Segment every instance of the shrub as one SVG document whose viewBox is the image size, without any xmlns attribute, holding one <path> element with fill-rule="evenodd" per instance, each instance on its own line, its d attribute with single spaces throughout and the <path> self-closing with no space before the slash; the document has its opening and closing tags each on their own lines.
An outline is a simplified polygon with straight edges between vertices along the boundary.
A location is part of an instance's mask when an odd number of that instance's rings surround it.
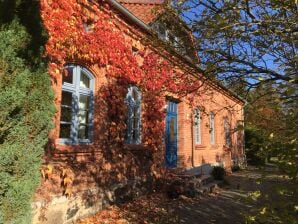
<svg viewBox="0 0 298 224">
<path fill-rule="evenodd" d="M 216 180 L 223 180 L 226 173 L 224 168 L 220 166 L 214 166 L 212 171 L 211 174 L 214 178 Z"/>
<path fill-rule="evenodd" d="M 232 168 L 232 172 L 236 172 L 241 170 L 241 167 L 238 165 L 233 165 Z"/>
<path fill-rule="evenodd" d="M 32 36 L 28 34 L 28 29 L 20 21 L 15 14 L 12 20 L 4 22 L 0 20 L 0 125 L 0 223 L 12 223 L 23 224 L 31 223 L 31 202 L 32 198 L 40 179 L 40 171 L 41 157 L 44 151 L 43 148 L 47 142 L 49 130 L 53 127 L 51 120 L 54 114 L 53 97 L 50 81 L 46 65 L 42 65 L 41 56 L 38 62 L 38 57 L 33 55 L 34 50 L 31 47 Z M 20 12 L 14 8 L 11 12 Z"/>
</svg>

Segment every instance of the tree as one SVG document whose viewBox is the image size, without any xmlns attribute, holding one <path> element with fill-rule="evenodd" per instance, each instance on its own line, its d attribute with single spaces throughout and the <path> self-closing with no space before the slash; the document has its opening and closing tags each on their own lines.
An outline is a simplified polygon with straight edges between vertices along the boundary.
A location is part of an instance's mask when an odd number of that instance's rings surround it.
<svg viewBox="0 0 298 224">
<path fill-rule="evenodd" d="M 279 129 L 283 126 L 285 115 L 286 117 L 286 111 L 283 111 L 281 102 L 279 99 L 279 95 L 275 93 L 274 88 L 269 82 L 265 85 L 261 85 L 257 88 L 250 92 L 248 99 L 249 103 L 246 108 L 246 115 L 245 119 L 246 127 L 245 131 L 246 137 L 246 155 L 251 164 L 258 165 L 264 165 L 266 160 L 270 160 L 271 156 L 276 156 L 273 151 L 271 147 L 268 147 L 272 140 L 272 136 L 278 137 L 282 137 Z"/>
<path fill-rule="evenodd" d="M 260 160 L 272 156 L 277 157 L 279 166 L 291 181 L 276 192 L 281 198 L 276 208 L 269 203 L 264 211 L 260 212 L 259 215 L 268 218 L 265 223 L 294 223 L 297 207 L 294 207 L 297 203 L 297 190 L 292 186 L 297 186 L 297 175 L 298 171 L 297 160 L 297 119 L 298 109 L 297 105 L 298 87 L 298 2 L 293 0 L 177 0 L 172 2 L 170 10 L 175 10 L 186 22 L 192 30 L 195 38 L 201 65 L 205 71 L 205 75 L 220 80 L 231 89 L 247 98 L 248 102 L 246 113 L 247 134 L 249 146 L 260 153 Z"/>
<path fill-rule="evenodd" d="M 298 42 L 298 6 L 297 1 L 291 0 L 193 0 L 182 0 L 178 1 L 174 1 L 174 8 L 179 13 L 192 29 L 193 33 L 195 37 L 201 65 L 205 70 L 205 74 L 211 76 L 215 76 L 224 82 L 243 82 L 247 85 L 248 89 L 253 88 L 262 83 L 275 82 L 280 92 L 285 93 L 287 98 L 289 96 L 297 98 L 298 72 L 298 58 L 297 54 Z"/>
<path fill-rule="evenodd" d="M 251 220 L 258 223 L 288 223 L 295 223 L 297 210 L 297 175 L 298 171 L 297 160 L 297 137 L 298 107 L 296 101 L 284 101 L 280 99 L 279 93 L 275 92 L 275 87 L 267 83 L 266 85 L 260 86 L 249 94 L 249 103 L 246 109 L 246 151 L 247 157 L 256 165 L 260 165 L 264 164 L 266 160 L 277 164 L 284 176 L 280 186 L 276 187 L 272 195 L 268 196 L 266 192 L 259 197 L 263 202 L 260 207 L 253 208 L 254 212 L 252 212 Z M 269 160 L 274 158 L 274 160 Z"/>
<path fill-rule="evenodd" d="M 47 142 L 49 130 L 52 126 L 51 120 L 55 110 L 53 104 L 53 95 L 51 89 L 51 85 L 46 65 L 42 58 L 42 44 L 46 38 L 42 34 L 42 27 L 38 15 L 38 2 L 32 1 L 12 1 L 8 0 L 0 2 L 1 15 L 0 20 L 0 128 L 0 223 L 31 223 L 31 200 L 40 179 L 40 172 L 41 158 L 44 152 L 43 148 Z"/>
</svg>

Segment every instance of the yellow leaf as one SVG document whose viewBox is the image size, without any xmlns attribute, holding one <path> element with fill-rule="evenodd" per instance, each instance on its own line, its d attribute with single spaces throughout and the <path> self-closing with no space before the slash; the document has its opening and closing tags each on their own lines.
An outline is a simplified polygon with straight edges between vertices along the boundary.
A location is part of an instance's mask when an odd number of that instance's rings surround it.
<svg viewBox="0 0 298 224">
<path fill-rule="evenodd" d="M 47 167 L 47 174 L 52 174 L 53 170 L 53 166 L 50 164 L 48 164 Z"/>
<path fill-rule="evenodd" d="M 64 195 L 68 197 L 70 197 L 72 194 L 72 189 L 70 188 L 66 188 L 64 192 Z"/>
<path fill-rule="evenodd" d="M 41 169 L 41 172 L 43 179 L 46 179 L 46 175 L 44 169 Z"/>
<path fill-rule="evenodd" d="M 67 170 L 66 169 L 62 169 L 62 174 L 61 175 L 62 177 L 66 177 L 67 175 Z"/>
<path fill-rule="evenodd" d="M 72 179 L 68 177 L 65 177 L 63 181 L 63 185 L 66 186 L 72 183 Z"/>
<path fill-rule="evenodd" d="M 264 207 L 260 212 L 260 214 L 264 215 L 266 212 L 266 207 Z"/>
</svg>

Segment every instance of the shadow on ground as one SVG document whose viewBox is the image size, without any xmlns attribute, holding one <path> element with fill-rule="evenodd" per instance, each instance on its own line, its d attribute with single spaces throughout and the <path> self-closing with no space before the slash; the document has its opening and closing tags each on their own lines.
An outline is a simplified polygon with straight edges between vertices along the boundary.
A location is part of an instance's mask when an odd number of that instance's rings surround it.
<svg viewBox="0 0 298 224">
<path fill-rule="evenodd" d="M 181 197 L 178 199 L 168 199 L 163 193 L 158 193 L 141 197 L 133 202 L 118 206 L 114 206 L 80 222 L 81 224 L 88 223 L 125 224 L 129 223 L 136 224 L 147 223 L 160 224 L 174 223 L 189 224 L 230 224 L 245 223 L 245 216 L 255 207 L 261 204 L 262 200 L 255 201 L 248 198 L 249 194 L 259 189 L 263 195 L 269 195 L 270 200 L 275 197 L 274 193 L 274 188 L 282 184 L 280 176 L 271 171 L 263 171 L 253 168 L 236 172 L 226 178 L 227 184 L 213 193 L 208 195 L 194 198 Z M 264 176 L 266 172 L 266 181 L 261 181 Z"/>
</svg>

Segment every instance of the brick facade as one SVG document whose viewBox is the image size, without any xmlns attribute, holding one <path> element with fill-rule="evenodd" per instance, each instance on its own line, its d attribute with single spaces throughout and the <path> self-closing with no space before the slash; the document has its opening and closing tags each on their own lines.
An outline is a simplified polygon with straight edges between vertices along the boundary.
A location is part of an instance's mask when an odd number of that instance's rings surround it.
<svg viewBox="0 0 298 224">
<path fill-rule="evenodd" d="M 67 223 L 80 217 L 94 213 L 107 204 L 116 202 L 144 191 L 152 190 L 154 179 L 159 178 L 164 172 L 164 161 L 165 151 L 164 136 L 160 136 L 160 148 L 154 152 L 144 144 L 136 145 L 125 145 L 121 148 L 109 141 L 109 136 L 106 128 L 105 119 L 107 111 L 100 97 L 99 93 L 102 86 L 111 81 L 105 77 L 106 69 L 97 65 L 89 66 L 73 60 L 70 64 L 77 64 L 85 67 L 92 73 L 95 79 L 94 100 L 94 119 L 93 142 L 87 145 L 68 145 L 59 143 L 59 136 L 62 77 L 53 82 L 57 112 L 54 119 L 56 128 L 50 133 L 50 142 L 46 150 L 45 163 L 53 165 L 53 171 L 50 178 L 44 179 L 36 194 L 36 199 L 34 204 L 35 212 L 34 223 Z M 231 170 L 232 159 L 243 157 L 243 136 L 236 131 L 232 133 L 232 143 L 230 148 L 225 146 L 223 119 L 227 117 L 232 130 L 236 130 L 236 123 L 243 120 L 243 108 L 244 102 L 224 88 L 210 81 L 206 80 L 202 74 L 191 66 L 187 61 L 178 55 L 166 50 L 163 46 L 154 44 L 151 35 L 147 33 L 120 13 L 113 9 L 102 9 L 115 14 L 113 22 L 118 24 L 125 36 L 126 41 L 140 51 L 158 53 L 160 57 L 171 61 L 177 70 L 188 71 L 189 75 L 202 80 L 202 86 L 199 94 L 192 96 L 195 100 L 193 105 L 189 105 L 188 96 L 178 99 L 178 167 L 183 168 L 197 167 L 203 164 L 223 164 L 227 170 Z M 194 135 L 194 107 L 200 108 L 201 114 L 201 144 L 195 144 Z M 70 200 L 65 200 L 65 188 L 62 184 L 64 176 L 60 174 L 65 171 L 71 180 L 71 187 Z M 209 114 L 211 110 L 215 115 L 215 144 L 210 144 Z M 142 63 L 143 55 L 137 55 L 138 64 Z M 141 113 L 145 112 L 143 108 Z"/>
<path fill-rule="evenodd" d="M 236 130 L 237 121 L 243 121 L 243 105 L 235 102 L 227 96 L 224 95 L 219 92 L 215 92 L 213 95 L 206 98 L 198 97 L 198 107 L 202 108 L 200 128 L 201 128 L 201 144 L 195 144 L 195 133 L 193 119 L 194 115 L 192 109 L 194 105 L 191 107 L 184 102 L 180 102 L 178 109 L 178 121 L 179 119 L 178 128 L 178 152 L 180 157 L 179 166 L 190 168 L 199 166 L 205 164 L 216 164 L 218 165 L 223 164 L 227 170 L 231 169 L 233 158 L 243 158 L 243 139 L 237 139 L 241 130 Z M 224 118 L 228 118 L 231 129 L 231 134 L 232 144 L 228 147 L 225 143 L 224 122 Z M 211 145 L 210 126 L 210 120 L 209 113 L 212 111 L 215 115 L 214 124 L 215 122 L 215 143 Z"/>
</svg>

